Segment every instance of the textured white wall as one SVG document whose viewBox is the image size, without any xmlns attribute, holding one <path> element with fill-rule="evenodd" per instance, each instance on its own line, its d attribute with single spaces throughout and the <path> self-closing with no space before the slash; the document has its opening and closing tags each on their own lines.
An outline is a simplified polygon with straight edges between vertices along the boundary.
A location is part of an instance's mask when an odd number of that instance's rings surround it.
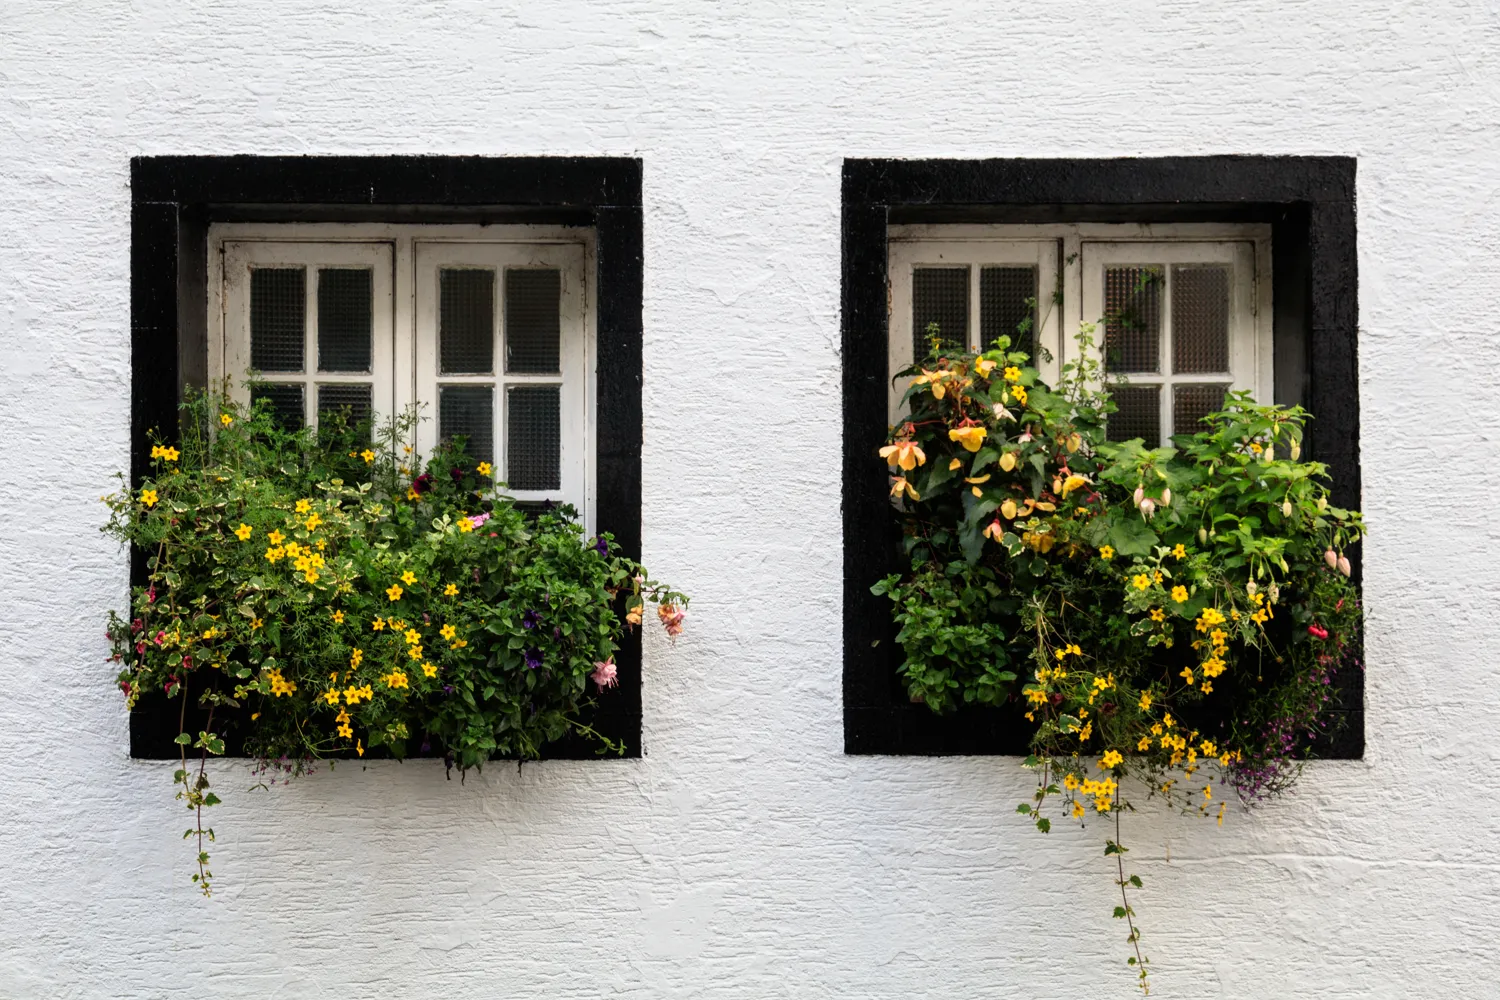
<svg viewBox="0 0 1500 1000">
<path fill-rule="evenodd" d="M 598 2 L 6 0 L 0 11 L 0 451 L 0 997 L 1117 997 L 1131 990 L 1098 829 L 1035 834 L 1013 812 L 1029 781 L 1012 760 L 844 758 L 840 714 L 839 170 L 843 156 L 1325 153 L 1358 155 L 1368 642 L 1368 759 L 1314 766 L 1293 798 L 1217 829 L 1151 813 L 1131 818 L 1142 918 L 1162 997 L 1493 997 L 1500 906 L 1500 819 L 1487 770 L 1500 754 L 1493 498 L 1500 485 L 1500 343 L 1494 321 L 1500 292 L 1500 13 L 1489 3 L 1303 0 L 869 4 Z M 644 760 L 496 768 L 462 786 L 429 762 L 344 768 L 271 793 L 245 793 L 246 774 L 225 775 L 216 900 L 194 896 L 167 765 L 128 760 L 126 717 L 106 663 L 101 613 L 125 600 L 126 560 L 95 531 L 113 471 L 126 466 L 129 401 L 128 158 L 141 153 L 618 153 L 646 159 L 645 556 L 655 571 L 696 595 L 685 640 L 647 644 Z"/>
</svg>

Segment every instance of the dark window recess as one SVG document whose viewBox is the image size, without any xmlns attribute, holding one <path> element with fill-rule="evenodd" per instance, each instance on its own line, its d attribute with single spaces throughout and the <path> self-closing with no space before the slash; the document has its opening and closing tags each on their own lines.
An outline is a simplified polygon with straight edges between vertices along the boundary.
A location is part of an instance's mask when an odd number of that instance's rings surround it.
<svg viewBox="0 0 1500 1000">
<path fill-rule="evenodd" d="M 137 484 L 148 470 L 152 432 L 173 436 L 182 386 L 203 386 L 207 377 L 207 226 L 217 221 L 302 222 L 399 221 L 480 224 L 519 222 L 593 227 L 597 250 L 596 500 L 598 528 L 614 535 L 617 548 L 632 559 L 640 556 L 640 499 L 642 299 L 642 165 L 638 159 L 601 157 L 281 156 L 136 157 L 131 163 L 132 477 Z M 369 272 L 332 267 L 312 277 L 302 268 L 258 268 L 251 278 L 251 363 L 263 372 L 369 371 Z M 460 338 L 451 370 L 494 370 L 495 278 L 459 272 L 442 319 Z M 601 693 L 586 723 L 625 745 L 629 756 L 641 755 L 640 632 L 627 634 L 617 657 L 620 686 Z M 148 693 L 130 715 L 131 755 L 148 759 L 177 759 L 180 702 Z M 515 320 L 523 329 L 523 365 L 551 366 L 547 278 L 538 276 L 522 291 Z M 257 390 L 290 418 L 293 392 L 315 391 L 317 407 L 368 407 L 368 384 L 277 385 L 273 380 Z M 552 758 L 596 759 L 595 745 L 568 738 L 547 749 Z M 233 713 L 219 712 L 213 727 L 226 736 L 231 756 L 240 754 L 242 733 Z M 308 281 L 314 279 L 319 337 L 307 358 Z M 203 713 L 190 704 L 185 727 L 191 732 L 203 727 Z M 133 552 L 132 579 L 139 584 L 145 577 L 144 554 Z"/>
<path fill-rule="evenodd" d="M 439 371 L 443 374 L 488 374 L 494 372 L 494 271 L 487 269 L 442 269 L 440 276 L 439 354 Z"/>
<path fill-rule="evenodd" d="M 1113 441 L 1126 441 L 1136 438 L 1143 438 L 1148 447 L 1155 447 L 1160 441 L 1160 385 L 1119 385 L 1112 390 L 1112 396 L 1118 410 L 1107 418 L 1107 438 Z"/>
<path fill-rule="evenodd" d="M 1020 351 L 1034 357 L 1034 326 L 1036 321 L 1037 271 L 1034 267 L 993 267 L 983 267 L 980 272 L 980 314 L 981 342 L 978 346 L 983 350 L 989 350 L 998 336 L 1005 335 L 1011 338 L 1011 350 Z"/>
<path fill-rule="evenodd" d="M 560 326 L 561 272 L 554 269 L 511 269 L 506 272 L 505 340 L 506 346 L 506 369 L 508 373 L 531 374 L 556 374 L 560 372 Z"/>
<path fill-rule="evenodd" d="M 969 302 L 969 269 L 965 267 L 920 267 L 913 270 L 912 295 L 914 348 L 913 358 L 919 363 L 926 358 L 936 337 L 941 350 L 962 351 L 968 336 Z"/>
<path fill-rule="evenodd" d="M 250 397 L 252 404 L 256 404 L 263 400 L 269 401 L 275 423 L 282 429 L 290 431 L 300 430 L 305 424 L 304 386 L 300 384 L 285 384 L 266 383 L 251 386 Z"/>
<path fill-rule="evenodd" d="M 845 751 L 852 754 L 1024 754 L 1027 731 L 1019 707 L 967 709 L 946 717 L 908 702 L 896 671 L 901 659 L 887 600 L 870 594 L 872 583 L 901 567 L 898 531 L 890 512 L 885 468 L 873 459 L 887 432 L 888 227 L 894 224 L 1100 222 L 1260 222 L 1272 227 L 1275 401 L 1304 404 L 1318 417 L 1303 453 L 1330 465 L 1336 505 L 1359 506 L 1355 160 L 1342 157 L 1211 156 L 1138 159 L 845 160 L 842 193 L 844 413 L 844 678 Z M 1218 280 L 1213 274 L 1188 274 L 1171 305 L 1179 316 L 1190 313 L 1198 337 L 1171 358 L 1160 358 L 1160 287 L 1146 292 L 1136 268 L 1107 290 L 1122 309 L 1105 334 L 1118 351 L 1117 370 L 1159 371 L 1163 362 L 1205 374 L 1217 362 Z M 1318 757 L 1359 758 L 1364 751 L 1363 674 L 1351 667 L 1337 678 L 1341 726 L 1309 748 Z M 967 328 L 967 298 L 957 302 L 951 273 L 913 278 L 914 333 L 919 337 L 929 317 L 959 331 Z M 1174 386 L 1175 423 L 1216 406 L 1222 386 Z M 1123 419 L 1159 422 L 1160 406 L 1139 405 L 1112 420 L 1112 437 Z M 981 273 L 981 331 L 988 340 L 983 277 Z"/>
</svg>

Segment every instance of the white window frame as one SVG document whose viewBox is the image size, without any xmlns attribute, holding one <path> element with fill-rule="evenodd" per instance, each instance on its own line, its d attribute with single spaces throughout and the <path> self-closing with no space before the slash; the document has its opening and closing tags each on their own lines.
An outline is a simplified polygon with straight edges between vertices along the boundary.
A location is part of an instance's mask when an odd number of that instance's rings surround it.
<svg viewBox="0 0 1500 1000">
<path fill-rule="evenodd" d="M 1126 384 L 1221 383 L 1250 390 L 1257 400 L 1269 402 L 1274 394 L 1271 226 L 1258 223 L 1189 223 L 1155 224 L 1060 223 L 1056 224 L 943 224 L 893 225 L 888 228 L 890 375 L 911 363 L 911 271 L 915 266 L 968 264 L 972 267 L 1031 262 L 1031 256 L 1056 261 L 1055 285 L 1046 283 L 1040 262 L 1036 344 L 1052 355 L 1052 360 L 1034 359 L 1043 379 L 1054 380 L 1063 365 L 1077 356 L 1075 336 L 1082 323 L 1102 321 L 1102 277 L 1105 264 L 1181 264 L 1221 262 L 1231 266 L 1231 372 L 1220 375 L 1123 374 Z M 897 385 L 889 395 L 889 420 L 894 424 L 901 418 L 904 385 Z M 976 339 L 979 321 L 976 279 L 972 284 L 969 341 Z M 1163 356 L 1170 358 L 1170 303 L 1163 303 Z M 1163 443 L 1170 439 L 1170 388 L 1163 388 Z M 1050 289 L 1061 288 L 1061 302 L 1053 306 Z M 1097 335 L 1102 348 L 1102 323 Z"/>
<path fill-rule="evenodd" d="M 521 500 L 548 500 L 572 503 L 590 531 L 595 523 L 596 461 L 596 244 L 592 228 L 536 225 L 337 223 L 215 223 L 209 229 L 208 302 L 209 375 L 216 383 L 228 376 L 236 399 L 248 399 L 243 383 L 248 361 L 248 278 L 243 302 L 231 300 L 230 278 L 244 262 L 267 266 L 280 261 L 309 267 L 360 259 L 384 245 L 389 255 L 390 390 L 383 398 L 380 386 L 372 393 L 376 410 L 384 417 L 421 403 L 423 418 L 410 445 L 426 456 L 437 441 L 436 385 L 485 380 L 497 384 L 495 442 L 498 480 L 503 480 L 505 384 L 562 384 L 562 478 L 559 490 L 505 492 Z M 562 272 L 560 376 L 505 375 L 503 340 L 496 338 L 494 376 L 440 376 L 436 372 L 437 267 L 433 262 L 450 258 L 467 266 L 498 266 L 495 309 L 497 329 L 504 324 L 503 276 L 505 267 L 557 266 Z M 315 282 L 309 281 L 308 385 L 341 379 L 316 373 Z M 376 274 L 375 329 L 381 330 L 382 279 Z M 294 381 L 301 377 L 268 372 L 268 381 Z M 342 381 L 369 381 L 372 376 L 344 376 Z"/>
</svg>

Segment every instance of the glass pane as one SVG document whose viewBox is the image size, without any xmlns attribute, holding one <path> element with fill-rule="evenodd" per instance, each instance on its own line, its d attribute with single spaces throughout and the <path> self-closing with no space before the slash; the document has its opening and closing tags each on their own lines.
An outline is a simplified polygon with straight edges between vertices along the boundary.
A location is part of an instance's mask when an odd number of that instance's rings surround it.
<svg viewBox="0 0 1500 1000">
<path fill-rule="evenodd" d="M 505 303 L 506 371 L 515 373 L 548 374 L 560 372 L 560 306 L 561 278 L 559 270 L 514 269 L 506 272 Z"/>
<path fill-rule="evenodd" d="M 305 271 L 301 268 L 257 268 L 251 271 L 250 327 L 251 331 L 251 367 L 263 372 L 301 372 L 304 368 L 305 320 Z"/>
<path fill-rule="evenodd" d="M 560 488 L 560 386 L 523 386 L 511 388 L 508 393 L 507 473 L 506 480 L 510 488 L 517 490 L 554 490 Z"/>
<path fill-rule="evenodd" d="M 372 387 L 368 384 L 337 384 L 317 386 L 317 408 L 319 413 L 338 413 L 345 414 L 352 425 L 370 417 L 372 406 Z"/>
<path fill-rule="evenodd" d="M 1221 408 L 1226 390 L 1225 385 L 1177 385 L 1173 391 L 1173 434 L 1192 434 L 1207 428 L 1200 422 L 1202 417 Z"/>
<path fill-rule="evenodd" d="M 1179 267 L 1172 268 L 1172 341 L 1173 371 L 1177 373 L 1229 372 L 1229 270 L 1224 267 Z"/>
<path fill-rule="evenodd" d="M 1135 438 L 1142 438 L 1147 447 L 1156 447 L 1161 443 L 1160 426 L 1160 386 L 1122 386 L 1111 389 L 1111 395 L 1118 408 L 1116 412 L 1110 415 L 1107 422 L 1107 438 L 1113 441 L 1125 441 Z"/>
<path fill-rule="evenodd" d="M 269 400 L 276 425 L 286 430 L 300 430 L 305 424 L 304 397 L 304 387 L 300 384 L 263 384 L 252 386 L 250 394 L 252 405 L 263 399 Z"/>
<path fill-rule="evenodd" d="M 1161 268 L 1133 266 L 1105 269 L 1105 349 L 1107 370 L 1114 372 L 1158 372 L 1160 368 L 1160 290 L 1162 275 Z"/>
<path fill-rule="evenodd" d="M 1012 350 L 1023 351 L 1029 355 L 1033 353 L 1035 312 L 1030 301 L 1034 302 L 1037 295 L 1037 271 L 1031 267 L 983 267 L 980 276 L 980 303 L 981 349 L 989 349 L 997 336 L 1007 335 L 1011 338 Z"/>
<path fill-rule="evenodd" d="M 930 324 L 937 324 L 943 350 L 952 351 L 964 349 L 968 334 L 969 298 L 969 270 L 966 266 L 940 268 L 915 268 L 913 274 L 913 316 L 914 358 L 919 362 L 928 356 L 931 341 L 927 329 Z"/>
<path fill-rule="evenodd" d="M 458 436 L 466 438 L 465 452 L 473 462 L 494 462 L 493 386 L 442 386 L 439 391 L 439 435 L 445 443 Z"/>
<path fill-rule="evenodd" d="M 324 268 L 318 271 L 318 348 L 319 370 L 333 372 L 367 372 L 371 370 L 372 348 L 372 272 L 367 269 L 346 269 Z"/>
<path fill-rule="evenodd" d="M 440 372 L 445 373 L 491 373 L 494 369 L 494 271 L 479 269 L 443 269 L 440 273 Z"/>
</svg>

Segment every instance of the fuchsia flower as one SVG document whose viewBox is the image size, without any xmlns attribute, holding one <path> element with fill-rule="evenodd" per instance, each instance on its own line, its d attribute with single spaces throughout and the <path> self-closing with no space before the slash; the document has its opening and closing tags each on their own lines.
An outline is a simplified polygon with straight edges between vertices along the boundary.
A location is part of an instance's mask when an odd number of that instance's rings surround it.
<svg viewBox="0 0 1500 1000">
<path fill-rule="evenodd" d="M 663 604 L 658 607 L 658 615 L 666 630 L 668 635 L 674 638 L 682 633 L 685 611 L 672 604 Z"/>
<path fill-rule="evenodd" d="M 617 668 L 612 656 L 603 661 L 596 661 L 594 665 L 595 669 L 590 676 L 601 690 L 618 685 Z"/>
</svg>

